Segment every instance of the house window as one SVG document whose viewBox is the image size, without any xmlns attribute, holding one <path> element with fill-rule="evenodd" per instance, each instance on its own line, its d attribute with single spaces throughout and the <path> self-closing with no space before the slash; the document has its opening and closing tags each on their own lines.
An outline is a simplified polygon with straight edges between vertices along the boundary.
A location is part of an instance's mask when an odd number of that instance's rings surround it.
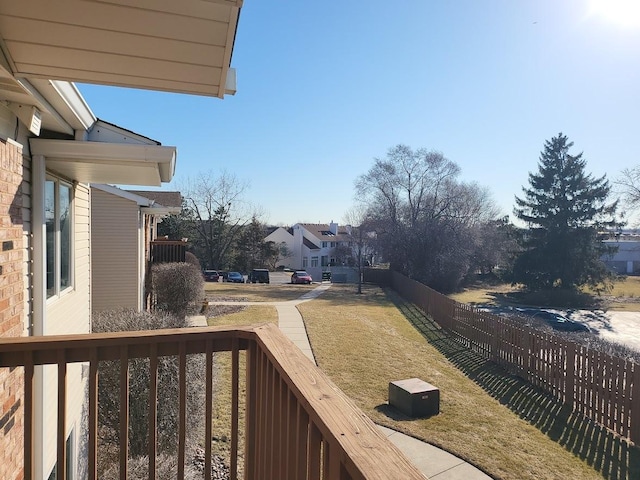
<svg viewBox="0 0 640 480">
<path fill-rule="evenodd" d="M 71 206 L 72 196 L 72 186 L 56 179 L 47 178 L 45 185 L 45 209 L 46 231 L 46 278 L 47 298 L 57 295 L 71 286 L 72 248 L 71 230 L 72 220 L 72 210 Z"/>
<path fill-rule="evenodd" d="M 305 269 L 307 268 L 308 264 L 308 257 L 304 256 L 306 257 L 303 257 L 302 268 Z"/>
<path fill-rule="evenodd" d="M 328 266 L 328 256 L 322 256 L 321 259 L 321 266 L 323 267 Z"/>
<path fill-rule="evenodd" d="M 313 256 L 315 257 L 311 257 L 311 267 L 318 267 L 318 260 L 319 260 L 317 256 Z"/>
<path fill-rule="evenodd" d="M 336 247 L 336 242 L 331 242 L 331 247 Z"/>
<path fill-rule="evenodd" d="M 328 247 L 328 243 L 327 241 L 323 241 L 322 244 L 322 248 L 326 248 Z"/>
<path fill-rule="evenodd" d="M 74 459 L 73 442 L 73 438 L 74 432 L 73 430 L 67 438 L 66 443 L 66 466 L 65 468 L 66 472 L 65 476 L 67 480 L 73 480 L 75 477 L 74 466 L 73 457 Z M 47 480 L 57 480 L 56 464 L 53 468 Z"/>
</svg>

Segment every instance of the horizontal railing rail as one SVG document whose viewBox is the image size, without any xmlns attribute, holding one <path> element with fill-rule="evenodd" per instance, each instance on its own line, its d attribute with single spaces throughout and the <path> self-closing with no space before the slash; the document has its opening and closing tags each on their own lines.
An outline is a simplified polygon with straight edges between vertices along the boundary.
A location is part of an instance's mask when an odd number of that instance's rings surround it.
<svg viewBox="0 0 640 480">
<path fill-rule="evenodd" d="M 238 477 L 238 462 L 244 457 L 244 476 L 248 479 L 416 479 L 424 477 L 349 399 L 273 325 L 249 327 L 198 327 L 183 329 L 38 337 L 7 338 L 0 340 L 0 367 L 24 368 L 24 478 L 33 478 L 35 469 L 34 443 L 37 430 L 34 419 L 34 371 L 41 365 L 55 365 L 57 369 L 57 478 L 66 478 L 66 407 L 73 392 L 67 392 L 67 369 L 69 364 L 80 362 L 88 365 L 88 456 L 86 460 L 90 479 L 98 479 L 98 393 L 99 363 L 108 360 L 120 361 L 119 464 L 120 478 L 126 479 L 128 472 L 129 362 L 137 358 L 149 358 L 149 478 L 155 478 L 157 449 L 158 362 L 160 357 L 176 356 L 179 366 L 178 478 L 184 478 L 186 455 L 186 433 L 187 359 L 189 355 L 204 354 L 206 358 L 205 439 L 211 439 L 214 396 L 214 352 L 231 352 L 231 438 L 230 472 L 232 480 Z M 205 441 L 205 478 L 211 478 L 212 447 L 210 441 Z M 243 376 L 240 370 L 240 354 L 246 356 L 246 368 Z M 244 436 L 244 452 L 239 455 L 240 436 Z M 242 385 L 246 390 L 246 400 L 241 402 Z M 242 413 L 245 425 L 242 433 L 239 419 Z"/>
</svg>

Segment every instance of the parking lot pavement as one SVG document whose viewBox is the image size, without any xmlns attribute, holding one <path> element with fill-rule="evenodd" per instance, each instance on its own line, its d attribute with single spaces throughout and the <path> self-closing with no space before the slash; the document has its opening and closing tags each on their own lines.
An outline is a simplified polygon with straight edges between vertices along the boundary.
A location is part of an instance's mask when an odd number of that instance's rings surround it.
<svg viewBox="0 0 640 480">
<path fill-rule="evenodd" d="M 593 334 L 597 335 L 606 340 L 627 346 L 636 350 L 640 351 L 640 312 L 612 311 L 607 312 L 601 311 L 573 310 L 567 310 L 547 308 L 547 310 L 560 313 L 565 315 L 572 320 L 587 325 L 591 330 Z M 480 306 L 479 304 L 478 308 L 491 313 L 509 316 L 516 313 L 517 309 L 510 307 Z"/>
<path fill-rule="evenodd" d="M 613 311 L 607 312 L 576 311 L 571 313 L 570 318 L 586 324 L 603 339 L 618 343 L 640 351 L 640 312 Z"/>
</svg>

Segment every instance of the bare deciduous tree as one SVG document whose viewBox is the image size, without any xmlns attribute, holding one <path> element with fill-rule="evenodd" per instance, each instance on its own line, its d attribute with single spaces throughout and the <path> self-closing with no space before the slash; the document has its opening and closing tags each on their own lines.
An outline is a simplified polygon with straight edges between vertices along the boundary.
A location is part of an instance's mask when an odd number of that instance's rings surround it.
<svg viewBox="0 0 640 480">
<path fill-rule="evenodd" d="M 210 171 L 190 179 L 181 191 L 185 200 L 185 204 L 191 213 L 197 238 L 193 240 L 197 245 L 197 251 L 208 268 L 222 268 L 229 262 L 231 250 L 243 227 L 250 222 L 252 217 L 251 206 L 243 199 L 243 195 L 248 187 L 248 184 L 240 180 L 234 175 L 225 171 L 217 175 Z"/>
<path fill-rule="evenodd" d="M 351 208 L 345 215 L 345 223 L 351 226 L 350 236 L 351 240 L 349 247 L 351 251 L 351 255 L 354 260 L 358 275 L 358 294 L 362 293 L 363 272 L 365 263 L 371 256 L 373 252 L 373 238 L 375 234 L 368 209 L 364 205 L 360 204 Z"/>
<path fill-rule="evenodd" d="M 614 183 L 616 192 L 615 193 L 619 194 L 625 205 L 628 210 L 633 211 L 640 209 L 640 166 L 636 166 L 636 167 L 624 169 Z"/>
<path fill-rule="evenodd" d="M 487 190 L 475 184 L 460 182 L 457 178 L 460 171 L 459 167 L 440 153 L 423 149 L 413 150 L 403 144 L 390 149 L 385 159 L 375 159 L 373 167 L 356 182 L 357 195 L 367 207 L 371 225 L 375 223 L 379 246 L 393 268 L 436 288 L 446 291 L 455 289 L 472 265 L 473 242 L 469 242 L 471 231 L 483 222 L 496 217 L 497 211 Z"/>
</svg>

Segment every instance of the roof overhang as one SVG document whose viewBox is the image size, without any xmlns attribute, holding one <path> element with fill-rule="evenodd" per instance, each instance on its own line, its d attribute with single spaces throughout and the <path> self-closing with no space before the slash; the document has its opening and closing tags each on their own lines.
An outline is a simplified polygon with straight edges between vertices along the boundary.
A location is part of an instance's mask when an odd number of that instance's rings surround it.
<svg viewBox="0 0 640 480">
<path fill-rule="evenodd" d="M 162 217 L 170 215 L 178 214 L 182 211 L 182 207 L 168 207 L 160 204 L 146 197 L 134 193 L 130 191 L 123 190 L 113 185 L 101 184 L 91 184 L 91 188 L 99 190 L 131 201 L 137 204 L 142 212 L 158 217 Z"/>
<path fill-rule="evenodd" d="M 174 207 L 167 207 L 155 204 L 150 207 L 142 207 L 141 210 L 142 212 L 153 215 L 157 217 L 162 217 L 170 215 L 176 215 L 181 213 L 182 209 Z"/>
<path fill-rule="evenodd" d="M 0 61 L 0 66 L 18 79 L 37 80 L 61 80 L 194 94 L 218 97 L 235 93 L 235 73 L 230 66 L 236 31 L 242 0 L 95 0 L 0 0 L 0 47 L 4 56 Z"/>
<path fill-rule="evenodd" d="M 31 155 L 41 155 L 45 157 L 47 169 L 73 180 L 83 183 L 111 183 L 115 184 L 160 186 L 162 182 L 170 182 L 175 171 L 176 155 L 176 147 L 152 145 L 118 144 L 80 141 L 31 138 L 29 142 Z"/>
</svg>

